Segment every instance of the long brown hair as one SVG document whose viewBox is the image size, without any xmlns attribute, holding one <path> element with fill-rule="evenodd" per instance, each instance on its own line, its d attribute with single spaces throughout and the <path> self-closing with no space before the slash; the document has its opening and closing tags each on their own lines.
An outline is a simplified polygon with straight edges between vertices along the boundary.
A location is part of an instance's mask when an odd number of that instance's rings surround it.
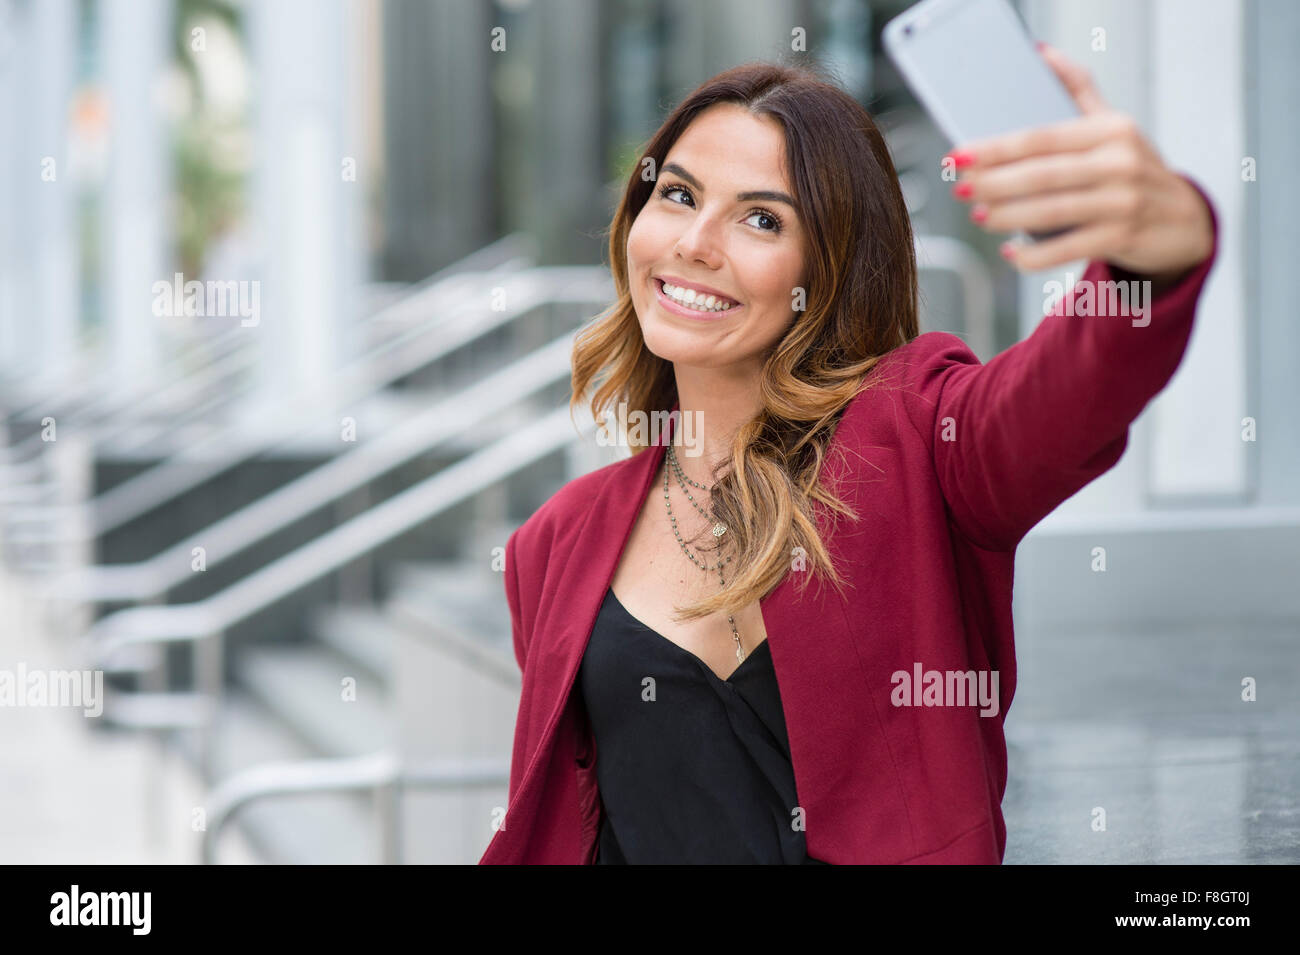
<svg viewBox="0 0 1300 955">
<path fill-rule="evenodd" d="M 717 103 L 739 103 L 758 116 L 770 116 L 783 126 L 789 177 L 807 238 L 806 308 L 765 358 L 760 383 L 762 409 L 734 438 L 730 458 L 714 470 L 711 513 L 729 529 L 724 538 L 732 558 L 725 589 L 680 611 L 680 619 L 695 619 L 718 611 L 735 612 L 772 592 L 799 555 L 809 570 L 842 588 L 843 581 L 821 539 L 814 515 L 814 502 L 852 519 L 858 516 L 819 480 L 824 458 L 839 417 L 882 355 L 918 336 L 917 275 L 910 219 L 886 142 L 866 109 L 840 88 L 809 68 L 754 62 L 724 71 L 698 87 L 676 108 L 649 141 L 630 174 L 609 231 L 609 258 L 618 300 L 577 336 L 573 356 L 571 412 L 595 384 L 589 407 L 598 422 L 619 405 L 651 417 L 668 412 L 678 400 L 672 364 L 647 350 L 631 299 L 626 252 L 629 229 L 653 191 L 655 177 L 672 146 L 699 113 Z M 631 435 L 622 435 L 637 454 L 647 449 Z"/>
</svg>

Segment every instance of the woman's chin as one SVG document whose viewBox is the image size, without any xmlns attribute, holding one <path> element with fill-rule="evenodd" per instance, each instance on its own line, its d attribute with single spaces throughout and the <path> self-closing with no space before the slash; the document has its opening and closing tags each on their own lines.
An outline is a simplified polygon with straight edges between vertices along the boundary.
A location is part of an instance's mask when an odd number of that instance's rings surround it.
<svg viewBox="0 0 1300 955">
<path fill-rule="evenodd" d="M 729 361 L 721 360 L 717 349 L 712 343 L 700 340 L 700 336 L 688 330 L 673 329 L 665 331 L 648 332 L 643 328 L 643 334 L 647 349 L 657 357 L 670 363 L 703 368 L 725 366 Z"/>
</svg>

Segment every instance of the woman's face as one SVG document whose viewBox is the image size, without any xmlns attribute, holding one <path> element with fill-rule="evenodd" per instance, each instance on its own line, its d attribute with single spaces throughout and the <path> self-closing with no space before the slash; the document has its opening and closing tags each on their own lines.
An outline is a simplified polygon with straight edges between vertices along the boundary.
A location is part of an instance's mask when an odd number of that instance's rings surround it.
<svg viewBox="0 0 1300 955">
<path fill-rule="evenodd" d="M 804 281 L 804 233 L 792 207 L 794 191 L 784 171 L 784 141 L 780 125 L 770 117 L 757 117 L 738 104 L 716 104 L 698 115 L 667 153 L 651 196 L 628 231 L 627 254 L 631 297 L 647 347 L 652 353 L 675 364 L 755 374 L 764 353 L 780 340 L 794 319 L 794 294 Z M 663 281 L 682 289 L 696 288 L 695 305 L 707 302 L 706 293 L 719 293 L 734 305 L 724 311 L 702 311 L 673 303 L 663 290 Z"/>
</svg>

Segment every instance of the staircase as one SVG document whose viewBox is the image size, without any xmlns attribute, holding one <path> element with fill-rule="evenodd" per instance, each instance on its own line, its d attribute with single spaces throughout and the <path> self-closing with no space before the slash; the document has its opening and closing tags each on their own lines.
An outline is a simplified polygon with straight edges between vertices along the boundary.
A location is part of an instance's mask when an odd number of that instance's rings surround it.
<svg viewBox="0 0 1300 955">
<path fill-rule="evenodd" d="M 604 270 L 537 269 L 526 249 L 506 241 L 406 292 L 389 288 L 363 328 L 367 351 L 338 407 L 306 407 L 255 430 L 236 400 L 219 400 L 233 379 L 213 375 L 210 390 L 192 389 L 174 416 L 132 418 L 119 402 L 102 414 L 90 403 L 75 420 L 83 460 L 61 463 L 36 441 L 40 400 L 8 402 L 7 496 L 0 504 L 6 563 L 42 594 L 44 618 L 78 665 L 104 668 L 110 688 L 102 724 L 112 731 L 154 733 L 190 761 L 208 782 L 206 859 L 220 861 L 220 829 L 231 824 L 268 863 L 476 862 L 492 835 L 493 811 L 504 807 L 519 680 L 501 575 L 492 561 L 513 530 L 568 480 L 614 457 L 566 423 L 571 334 L 613 298 Z M 452 315 L 447 303 L 504 286 L 518 308 L 504 316 L 474 309 Z M 344 413 L 357 423 L 356 442 L 340 442 L 337 423 Z M 206 552 L 202 573 L 189 566 L 195 546 Z"/>
</svg>

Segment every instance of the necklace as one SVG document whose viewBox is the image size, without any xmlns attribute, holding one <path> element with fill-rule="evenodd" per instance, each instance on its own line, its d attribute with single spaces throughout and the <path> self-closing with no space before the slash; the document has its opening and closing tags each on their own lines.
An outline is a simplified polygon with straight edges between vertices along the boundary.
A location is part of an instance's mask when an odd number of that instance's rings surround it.
<svg viewBox="0 0 1300 955">
<path fill-rule="evenodd" d="M 725 587 L 725 579 L 723 575 L 723 567 L 733 559 L 730 555 L 724 560 L 720 560 L 711 568 L 707 566 L 707 562 L 702 564 L 691 552 L 681 536 L 671 505 L 668 480 L 669 468 L 665 468 L 664 477 L 664 498 L 668 516 L 674 534 L 685 555 L 706 573 L 710 570 L 717 570 L 721 584 Z M 681 488 L 694 508 L 709 521 L 713 519 L 695 500 L 687 488 L 688 484 L 702 490 L 713 490 L 686 477 L 677 459 L 673 444 L 669 443 L 667 453 L 668 462 Z M 744 662 L 745 656 L 733 615 L 729 614 L 728 620 L 736 647 L 736 655 L 738 662 Z M 715 539 L 720 538 L 726 533 L 727 527 L 719 522 L 713 521 L 712 533 Z"/>
</svg>

